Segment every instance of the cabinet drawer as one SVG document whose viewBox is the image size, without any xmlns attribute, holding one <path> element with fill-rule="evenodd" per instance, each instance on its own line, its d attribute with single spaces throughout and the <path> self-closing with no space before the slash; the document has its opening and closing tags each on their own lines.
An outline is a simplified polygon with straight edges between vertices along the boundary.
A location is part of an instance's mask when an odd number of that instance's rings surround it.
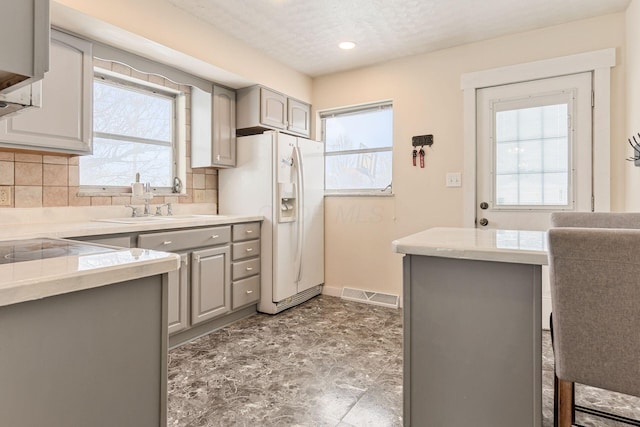
<svg viewBox="0 0 640 427">
<path fill-rule="evenodd" d="M 260 258 L 256 258 L 247 261 L 237 262 L 233 263 L 232 270 L 232 279 L 236 280 L 253 275 L 260 273 Z"/>
<path fill-rule="evenodd" d="M 233 225 L 233 242 L 248 240 L 252 239 L 256 239 L 260 237 L 260 222 L 252 222 L 254 223 L 237 224 Z"/>
<path fill-rule="evenodd" d="M 232 246 L 232 260 L 235 261 L 260 255 L 260 240 L 255 240 L 239 243 L 234 243 Z"/>
<path fill-rule="evenodd" d="M 232 309 L 238 308 L 244 305 L 258 301 L 260 294 L 260 276 L 256 276 L 241 280 L 233 283 L 232 288 Z"/>
<path fill-rule="evenodd" d="M 183 230 L 139 235 L 138 241 L 138 247 L 149 249 L 153 249 L 167 251 L 174 251 L 207 246 L 213 246 L 229 242 L 231 231 L 229 226 L 215 227 L 195 229 Z"/>
</svg>

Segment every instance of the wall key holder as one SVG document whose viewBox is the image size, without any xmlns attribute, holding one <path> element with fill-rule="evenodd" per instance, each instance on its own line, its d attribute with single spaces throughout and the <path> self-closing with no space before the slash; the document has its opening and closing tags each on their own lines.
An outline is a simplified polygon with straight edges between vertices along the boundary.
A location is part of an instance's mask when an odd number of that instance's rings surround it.
<svg viewBox="0 0 640 427">
<path fill-rule="evenodd" d="M 414 148 L 412 152 L 412 158 L 413 166 L 416 166 L 416 160 L 419 155 L 420 158 L 420 167 L 424 169 L 424 160 L 425 156 L 424 145 L 429 146 L 429 147 L 433 145 L 433 135 L 429 134 L 430 135 L 421 135 L 412 137 L 412 145 Z M 419 151 L 415 148 L 419 146 L 421 147 Z"/>
<path fill-rule="evenodd" d="M 632 137 L 628 139 L 628 141 L 631 146 L 634 150 L 634 154 L 633 157 L 630 157 L 625 160 L 632 161 L 633 161 L 635 166 L 640 166 L 640 143 L 636 140 L 636 136 L 632 136 Z M 640 138 L 640 132 L 636 135 Z M 633 139 L 633 142 L 630 140 Z"/>
</svg>

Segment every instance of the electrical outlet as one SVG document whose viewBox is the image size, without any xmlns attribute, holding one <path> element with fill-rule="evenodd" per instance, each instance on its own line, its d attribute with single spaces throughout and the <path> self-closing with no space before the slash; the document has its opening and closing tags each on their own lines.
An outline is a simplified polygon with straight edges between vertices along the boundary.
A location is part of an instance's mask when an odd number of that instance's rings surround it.
<svg viewBox="0 0 640 427">
<path fill-rule="evenodd" d="M 0 187 L 0 206 L 11 206 L 12 199 L 11 194 L 11 187 Z"/>
</svg>

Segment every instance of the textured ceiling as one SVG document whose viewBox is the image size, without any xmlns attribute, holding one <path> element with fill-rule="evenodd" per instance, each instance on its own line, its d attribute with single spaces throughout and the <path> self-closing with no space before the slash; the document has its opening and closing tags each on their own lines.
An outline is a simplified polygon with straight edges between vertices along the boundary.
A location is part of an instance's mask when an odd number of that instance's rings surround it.
<svg viewBox="0 0 640 427">
<path fill-rule="evenodd" d="M 223 0 L 168 0 L 174 5 L 202 19 L 251 46 L 303 73 L 313 76 L 359 67 L 396 58 L 440 49 L 508 34 L 626 10 L 629 0 Z M 349 52 L 337 48 L 338 43 L 347 40 L 357 42 L 357 47 Z"/>
</svg>

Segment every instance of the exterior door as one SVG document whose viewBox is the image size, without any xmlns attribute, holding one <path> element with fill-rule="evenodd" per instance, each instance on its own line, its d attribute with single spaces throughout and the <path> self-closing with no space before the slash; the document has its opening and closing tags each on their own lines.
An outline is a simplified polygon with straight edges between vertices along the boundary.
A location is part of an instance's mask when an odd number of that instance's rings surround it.
<svg viewBox="0 0 640 427">
<path fill-rule="evenodd" d="M 553 211 L 590 211 L 592 204 L 592 133 L 591 72 L 482 89 L 477 92 L 477 186 L 476 227 L 516 230 L 546 230 L 549 225 L 549 214 Z"/>
<path fill-rule="evenodd" d="M 592 75 L 590 72 L 482 89 L 477 92 L 477 128 L 476 227 L 504 230 L 495 237 L 508 247 L 524 244 L 543 249 L 547 243 L 543 240 L 532 241 L 533 235 L 525 230 L 548 230 L 550 213 L 554 211 L 591 211 L 593 206 L 592 159 Z M 542 266 L 542 316 L 543 328 L 548 329 L 551 304 L 548 267 Z"/>
</svg>

